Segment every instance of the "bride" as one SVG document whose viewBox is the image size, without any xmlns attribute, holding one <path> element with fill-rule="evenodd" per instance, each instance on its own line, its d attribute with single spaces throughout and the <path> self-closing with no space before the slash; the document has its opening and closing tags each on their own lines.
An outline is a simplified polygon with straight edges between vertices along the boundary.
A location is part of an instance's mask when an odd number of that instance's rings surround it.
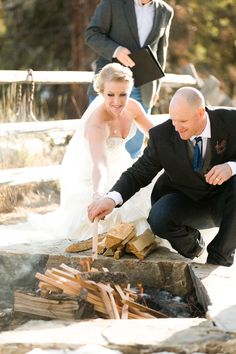
<svg viewBox="0 0 236 354">
<path fill-rule="evenodd" d="M 87 208 L 91 201 L 101 197 L 108 191 L 117 179 L 122 171 L 126 170 L 133 162 L 125 148 L 125 144 L 135 133 L 136 129 L 135 124 L 148 136 L 148 131 L 153 125 L 149 120 L 140 104 L 129 97 L 133 84 L 132 72 L 128 68 L 116 63 L 105 66 L 95 78 L 94 86 L 99 95 L 90 105 L 81 120 L 81 124 L 70 142 L 62 164 L 61 187 L 61 208 L 64 214 L 65 236 L 79 240 L 90 238 L 92 234 L 92 226 L 87 216 Z M 126 208 L 119 208 L 111 215 L 101 222 L 99 232 L 104 232 L 118 222 L 135 222 L 137 231 L 141 232 L 148 227 L 146 220 L 150 203 L 148 195 L 144 193 L 139 193 L 127 203 Z"/>
<path fill-rule="evenodd" d="M 98 95 L 88 108 L 81 119 L 80 123 L 69 144 L 62 162 L 61 179 L 61 199 L 60 206 L 56 211 L 42 215 L 31 214 L 27 219 L 32 228 L 40 228 L 41 232 L 48 233 L 57 238 L 67 238 L 79 241 L 92 237 L 92 225 L 87 215 L 87 208 L 90 203 L 106 194 L 120 175 L 126 169 L 134 162 L 125 148 L 125 143 L 135 134 L 136 126 L 147 136 L 149 130 L 153 125 L 146 115 L 141 105 L 129 97 L 133 86 L 132 73 L 130 69 L 117 63 L 107 64 L 95 77 L 94 86 Z M 148 226 L 146 219 L 150 206 L 150 189 L 145 188 L 132 197 L 122 208 L 117 208 L 104 220 L 99 222 L 99 233 L 105 232 L 119 222 L 135 222 L 137 234 L 142 233 Z"/>
</svg>

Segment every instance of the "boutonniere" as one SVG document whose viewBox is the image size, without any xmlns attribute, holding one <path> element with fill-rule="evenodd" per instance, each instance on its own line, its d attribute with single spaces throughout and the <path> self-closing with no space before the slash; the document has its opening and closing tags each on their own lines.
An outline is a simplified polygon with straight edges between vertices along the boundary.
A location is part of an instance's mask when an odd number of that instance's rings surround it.
<svg viewBox="0 0 236 354">
<path fill-rule="evenodd" d="M 215 147 L 217 154 L 221 154 L 224 153 L 224 152 L 226 148 L 226 140 L 224 139 L 220 141 L 217 141 L 216 145 L 215 146 Z"/>
</svg>

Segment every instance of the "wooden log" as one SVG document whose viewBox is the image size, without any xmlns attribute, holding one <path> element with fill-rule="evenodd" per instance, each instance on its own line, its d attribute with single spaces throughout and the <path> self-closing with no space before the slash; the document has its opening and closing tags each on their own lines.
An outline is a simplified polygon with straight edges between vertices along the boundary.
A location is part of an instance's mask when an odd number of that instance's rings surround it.
<svg viewBox="0 0 236 354">
<path fill-rule="evenodd" d="M 105 241 L 106 237 L 104 237 L 103 240 L 98 243 L 98 254 L 100 254 L 100 255 L 104 253 L 106 249 L 106 246 Z"/>
<path fill-rule="evenodd" d="M 124 239 L 121 243 L 122 246 L 124 246 L 136 236 L 136 233 L 134 229 L 126 238 L 127 239 Z"/>
<path fill-rule="evenodd" d="M 111 304 L 115 318 L 116 319 L 120 319 L 119 311 L 118 310 L 114 297 L 113 293 L 110 291 L 109 293 L 108 291 L 109 298 L 110 296 Z"/>
<path fill-rule="evenodd" d="M 138 303 L 134 302 L 130 300 L 125 299 L 121 301 L 123 302 L 122 303 L 129 305 L 130 308 L 133 307 L 143 312 L 145 312 L 149 313 L 154 316 L 158 318 L 167 318 L 168 316 L 161 312 L 157 311 L 145 306 Z"/>
<path fill-rule="evenodd" d="M 54 274 L 65 278 L 71 280 L 75 280 L 76 278 L 77 277 L 73 274 L 71 274 L 67 272 L 60 270 L 56 268 L 52 268 L 51 271 Z"/>
<path fill-rule="evenodd" d="M 103 255 L 109 257 L 113 257 L 114 256 L 114 252 L 111 248 L 107 248 L 104 253 Z"/>
<path fill-rule="evenodd" d="M 70 267 L 67 265 L 63 263 L 60 265 L 60 269 L 61 268 L 74 275 L 77 275 L 81 273 L 80 271 L 74 268 Z"/>
<path fill-rule="evenodd" d="M 76 319 L 78 310 L 80 306 L 78 301 L 72 300 L 68 300 L 68 298 L 65 302 L 62 296 L 60 300 L 45 298 L 39 296 L 33 293 L 24 293 L 20 291 L 16 291 L 14 294 L 14 312 L 20 312 L 52 318 L 63 319 Z"/>
<path fill-rule="evenodd" d="M 74 253 L 81 252 L 87 250 L 92 249 L 92 243 L 93 239 L 92 238 L 87 240 L 75 243 L 72 244 L 68 246 L 65 250 L 65 252 L 70 253 Z M 105 236 L 103 233 L 102 235 L 98 235 L 98 242 L 102 241 Z"/>
<path fill-rule="evenodd" d="M 132 224 L 120 223 L 107 232 L 106 236 L 106 240 L 105 242 L 106 246 L 108 249 L 113 247 L 114 246 L 119 246 L 121 243 L 123 241 L 133 232 L 135 231 L 135 227 L 134 224 Z"/>
<path fill-rule="evenodd" d="M 68 288 L 68 286 L 64 284 L 60 281 L 53 279 L 50 277 L 48 277 L 40 273 L 36 273 L 35 277 L 40 280 L 44 282 L 59 288 L 60 289 L 67 294 L 72 295 L 74 295 L 78 296 L 78 291 L 73 290 L 75 289 Z"/>
<path fill-rule="evenodd" d="M 128 242 L 127 247 L 129 250 L 129 252 L 139 252 L 143 250 L 154 242 L 156 238 L 155 236 L 150 229 L 146 229 L 142 234 L 136 237 L 135 238 L 135 239 Z"/>
<path fill-rule="evenodd" d="M 52 270 L 47 270 L 45 273 L 45 275 L 61 283 L 67 285 L 65 286 L 73 288 L 76 291 L 78 291 L 78 296 L 81 290 L 81 285 L 77 282 L 64 277 L 60 275 L 55 274 Z M 76 281 L 76 278 L 75 279 Z"/>
<path fill-rule="evenodd" d="M 129 307 L 129 312 L 131 312 L 139 316 L 141 317 L 139 318 L 146 319 L 154 319 L 157 318 L 149 313 L 142 311 L 141 311 L 138 309 L 134 307 Z M 128 306 L 127 304 L 126 306 Z"/>
<path fill-rule="evenodd" d="M 44 291 L 51 292 L 61 293 L 62 291 L 62 290 L 55 286 L 48 284 L 44 282 L 40 281 L 38 285 L 39 289 Z"/>
<path fill-rule="evenodd" d="M 122 309 L 122 313 L 121 318 L 124 319 L 128 319 L 129 308 L 127 304 L 123 304 Z M 129 295 L 128 292 L 125 296 L 126 300 L 129 300 Z M 130 284 L 127 285 L 127 290 L 131 289 L 130 288 Z"/>
<path fill-rule="evenodd" d="M 98 285 L 101 296 L 109 318 L 114 319 L 115 319 L 115 317 L 111 303 L 109 296 L 106 290 L 103 285 L 104 284 L 100 284 Z"/>
<path fill-rule="evenodd" d="M 131 252 L 138 258 L 142 260 L 147 257 L 150 253 L 157 249 L 159 242 L 154 241 L 154 243 L 152 243 L 152 244 L 141 251 L 133 252 L 135 251 Z"/>
<path fill-rule="evenodd" d="M 129 296 L 130 295 L 127 296 L 124 292 L 120 286 L 121 285 L 115 284 L 115 288 L 120 296 L 120 297 L 123 301 L 124 298 L 124 300 L 128 298 Z"/>
</svg>

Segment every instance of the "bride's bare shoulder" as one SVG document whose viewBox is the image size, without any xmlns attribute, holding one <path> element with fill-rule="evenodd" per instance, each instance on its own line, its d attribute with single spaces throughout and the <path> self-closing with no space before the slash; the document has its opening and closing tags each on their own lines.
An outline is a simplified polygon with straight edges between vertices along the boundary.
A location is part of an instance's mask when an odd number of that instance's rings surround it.
<svg viewBox="0 0 236 354">
<path fill-rule="evenodd" d="M 141 104 L 136 100 L 132 98 L 129 98 L 128 105 L 127 104 L 127 109 L 131 112 L 134 117 L 138 115 L 142 112 L 143 114 L 143 108 Z"/>
<path fill-rule="evenodd" d="M 128 108 L 132 109 L 136 109 L 137 110 L 142 109 L 142 105 L 136 100 L 130 97 L 128 103 Z"/>
</svg>

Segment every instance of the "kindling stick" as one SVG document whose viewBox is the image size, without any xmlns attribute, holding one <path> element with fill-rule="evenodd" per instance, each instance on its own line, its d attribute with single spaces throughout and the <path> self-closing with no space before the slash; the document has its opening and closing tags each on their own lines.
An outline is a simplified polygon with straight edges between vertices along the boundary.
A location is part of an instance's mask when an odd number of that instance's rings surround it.
<svg viewBox="0 0 236 354">
<path fill-rule="evenodd" d="M 97 255 L 98 239 L 98 218 L 95 218 L 93 222 L 93 232 L 92 249 L 92 260 L 93 262 L 96 258 L 97 260 Z"/>
</svg>

